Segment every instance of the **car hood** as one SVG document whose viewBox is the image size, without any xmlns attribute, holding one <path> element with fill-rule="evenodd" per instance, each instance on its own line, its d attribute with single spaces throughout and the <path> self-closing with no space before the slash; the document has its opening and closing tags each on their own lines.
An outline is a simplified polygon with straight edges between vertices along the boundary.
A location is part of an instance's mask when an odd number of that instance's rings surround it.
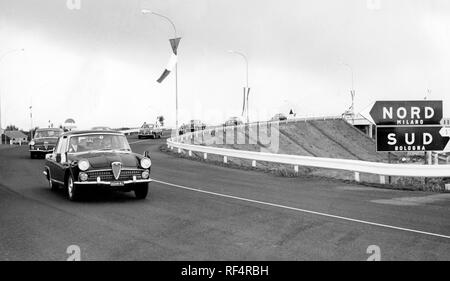
<svg viewBox="0 0 450 281">
<path fill-rule="evenodd" d="M 114 162 L 121 162 L 123 167 L 140 167 L 140 162 L 139 164 L 140 159 L 139 155 L 131 152 L 123 153 L 125 152 L 89 152 L 85 153 L 79 154 L 71 157 L 73 161 L 84 159 L 88 160 L 90 165 L 91 169 L 107 169 L 111 168 L 111 164 Z"/>
<path fill-rule="evenodd" d="M 46 138 L 35 138 L 34 141 L 36 144 L 43 144 L 44 142 L 48 142 L 50 144 L 56 144 L 56 143 L 58 139 L 59 138 L 48 137 Z"/>
</svg>

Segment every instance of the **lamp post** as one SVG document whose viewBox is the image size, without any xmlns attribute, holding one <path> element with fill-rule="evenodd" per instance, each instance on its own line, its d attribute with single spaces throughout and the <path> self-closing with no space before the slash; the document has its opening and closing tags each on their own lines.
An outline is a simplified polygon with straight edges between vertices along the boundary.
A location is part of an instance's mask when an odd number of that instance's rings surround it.
<svg viewBox="0 0 450 281">
<path fill-rule="evenodd" d="M 352 125 L 354 122 L 354 100 L 355 96 L 354 81 L 354 73 L 353 69 L 350 65 L 346 63 L 341 63 L 345 66 L 350 70 L 351 78 L 351 87 L 350 92 L 352 101 L 351 105 L 352 121 Z"/>
<path fill-rule="evenodd" d="M 246 68 L 246 83 L 247 97 L 247 101 L 246 105 L 247 105 L 246 109 L 247 113 L 246 120 L 247 118 L 247 123 L 249 123 L 249 108 L 248 101 L 249 87 L 249 83 L 248 79 L 249 73 L 248 60 L 246 56 L 246 55 L 241 52 L 236 51 L 232 50 L 227 51 L 232 54 L 235 54 L 240 56 L 245 60 Z M 245 95 L 244 98 L 245 100 Z"/>
<path fill-rule="evenodd" d="M 151 11 L 147 9 L 142 9 L 142 14 L 146 15 L 147 14 L 154 15 L 164 19 L 168 22 L 169 22 L 173 29 L 174 33 L 174 38 L 177 38 L 177 30 L 175 25 L 172 20 L 168 17 L 164 15 Z M 176 110 L 176 131 L 178 135 L 178 80 L 177 82 L 178 78 L 177 70 L 178 62 L 175 65 L 175 92 L 176 106 L 175 104 Z"/>
<path fill-rule="evenodd" d="M 2 55 L 0 57 L 0 63 L 2 62 L 4 58 L 13 53 L 21 51 L 24 51 L 23 47 L 22 49 L 14 49 L 6 52 Z M 0 135 L 1 137 L 3 133 L 1 121 L 2 121 L 1 116 L 2 116 L 1 107 L 1 90 L 0 92 Z M 0 139 L 0 145 L 3 141 L 3 138 Z M 6 138 L 5 141 L 6 143 Z"/>
</svg>

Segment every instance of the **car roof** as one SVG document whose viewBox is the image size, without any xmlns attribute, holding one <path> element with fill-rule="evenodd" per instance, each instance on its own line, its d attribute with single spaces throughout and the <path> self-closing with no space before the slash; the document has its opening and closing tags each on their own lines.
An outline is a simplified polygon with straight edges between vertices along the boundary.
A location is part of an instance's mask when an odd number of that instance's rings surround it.
<svg viewBox="0 0 450 281">
<path fill-rule="evenodd" d="M 122 133 L 117 131 L 111 130 L 82 130 L 80 131 L 70 131 L 63 134 L 62 136 L 72 136 L 89 134 L 93 134 L 97 133 L 99 134 L 103 134 L 107 133 L 108 134 L 112 134 L 123 135 Z"/>
<path fill-rule="evenodd" d="M 58 130 L 59 131 L 63 131 L 62 129 L 58 128 L 39 128 L 35 130 L 38 131 L 50 131 L 48 130 L 54 131 Z"/>
</svg>

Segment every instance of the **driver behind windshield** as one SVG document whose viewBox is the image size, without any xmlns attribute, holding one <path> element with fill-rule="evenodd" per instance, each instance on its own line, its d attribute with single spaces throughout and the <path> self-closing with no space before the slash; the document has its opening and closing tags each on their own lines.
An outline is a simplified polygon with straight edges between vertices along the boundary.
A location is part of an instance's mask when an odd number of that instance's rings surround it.
<svg viewBox="0 0 450 281">
<path fill-rule="evenodd" d="M 71 137 L 69 144 L 69 152 L 74 153 L 79 152 L 83 152 L 97 150 L 130 150 L 124 142 L 123 144 L 122 138 L 117 136 L 107 135 L 96 135 L 98 136 L 80 137 Z"/>
</svg>

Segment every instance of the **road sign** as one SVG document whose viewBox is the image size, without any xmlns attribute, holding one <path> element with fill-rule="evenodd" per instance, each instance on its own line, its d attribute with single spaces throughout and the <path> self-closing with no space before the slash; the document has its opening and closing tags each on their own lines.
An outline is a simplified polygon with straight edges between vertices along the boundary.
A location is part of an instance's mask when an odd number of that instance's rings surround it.
<svg viewBox="0 0 450 281">
<path fill-rule="evenodd" d="M 415 127 L 407 126 L 377 126 L 377 151 L 450 151 L 450 137 L 445 134 L 449 133 L 440 126 L 413 126 Z"/>
<path fill-rule="evenodd" d="M 442 127 L 440 131 L 439 132 L 442 137 L 450 137 L 450 127 Z"/>
<path fill-rule="evenodd" d="M 417 101 L 377 101 L 372 106 L 367 108 L 360 113 L 365 118 L 377 125 L 390 126 L 407 126 L 430 125 L 439 125 L 443 116 L 442 105 L 442 101 L 430 100 L 419 100 Z"/>
</svg>

